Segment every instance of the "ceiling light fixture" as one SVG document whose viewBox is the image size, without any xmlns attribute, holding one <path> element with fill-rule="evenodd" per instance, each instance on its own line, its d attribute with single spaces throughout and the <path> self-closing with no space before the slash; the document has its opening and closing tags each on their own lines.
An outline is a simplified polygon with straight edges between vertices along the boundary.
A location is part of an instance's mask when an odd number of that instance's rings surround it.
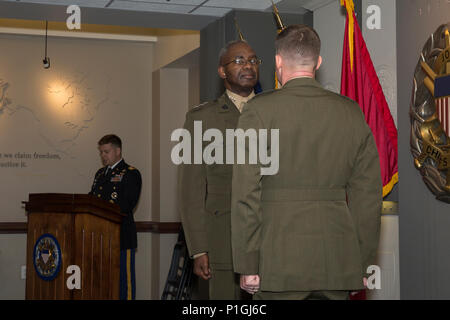
<svg viewBox="0 0 450 320">
<path fill-rule="evenodd" d="M 43 63 L 45 69 L 49 69 L 50 67 L 50 59 L 47 55 L 47 48 L 48 30 L 48 22 L 46 19 L 46 26 L 45 43 L 45 54 L 44 58 Z"/>
</svg>

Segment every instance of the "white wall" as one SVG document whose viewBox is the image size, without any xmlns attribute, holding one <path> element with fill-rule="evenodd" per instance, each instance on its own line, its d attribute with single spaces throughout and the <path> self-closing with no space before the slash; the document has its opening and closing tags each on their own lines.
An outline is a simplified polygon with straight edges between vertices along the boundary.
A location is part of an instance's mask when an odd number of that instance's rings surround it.
<svg viewBox="0 0 450 320">
<path fill-rule="evenodd" d="M 343 40 L 344 38 L 346 16 L 340 5 L 340 1 L 334 1 L 314 11 L 314 28 L 318 33 L 322 43 L 321 55 L 323 59 L 323 62 L 317 74 L 317 80 L 326 88 L 334 92 L 339 93 L 340 91 Z"/>
<path fill-rule="evenodd" d="M 138 248 L 136 252 L 135 261 L 136 283 L 136 299 L 141 300 L 151 300 L 152 282 L 152 269 L 155 267 L 152 263 L 152 237 L 150 233 L 138 233 Z"/>
<path fill-rule="evenodd" d="M 20 300 L 25 298 L 25 279 L 21 279 L 21 267 L 26 265 L 26 234 L 0 234 L 0 300 Z"/>
<path fill-rule="evenodd" d="M 176 142 L 171 142 L 171 134 L 175 129 L 183 127 L 186 112 L 188 108 L 189 94 L 189 74 L 188 69 L 177 69 L 163 68 L 160 72 L 161 79 L 160 86 L 161 93 L 160 110 L 160 222 L 180 222 L 176 198 L 177 194 L 177 166 L 172 163 L 171 156 L 171 151 Z M 160 236 L 160 285 L 159 290 L 161 295 L 165 285 L 175 243 L 178 235 L 174 234 L 165 234 Z"/>
</svg>

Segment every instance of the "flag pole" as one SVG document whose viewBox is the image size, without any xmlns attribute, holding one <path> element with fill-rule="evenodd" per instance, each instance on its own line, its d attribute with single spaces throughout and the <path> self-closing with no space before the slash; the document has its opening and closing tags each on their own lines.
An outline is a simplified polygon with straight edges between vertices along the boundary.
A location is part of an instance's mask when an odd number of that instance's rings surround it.
<svg viewBox="0 0 450 320">
<path fill-rule="evenodd" d="M 241 41 L 245 41 L 245 40 L 238 24 L 237 21 L 236 16 L 234 19 L 235 26 L 237 30 L 239 37 L 239 38 Z"/>
<path fill-rule="evenodd" d="M 273 9 L 273 13 L 277 26 L 277 32 L 278 34 L 285 29 L 285 27 L 283 23 L 280 15 L 278 9 L 273 1 L 274 0 L 271 0 Z M 279 80 L 278 82 L 276 71 L 275 73 L 275 89 L 277 89 L 281 86 L 279 86 Z"/>
<path fill-rule="evenodd" d="M 285 30 L 285 27 L 282 21 L 281 17 L 277 8 L 273 0 L 271 0 L 273 8 L 273 14 L 275 18 L 277 25 L 277 29 L 279 34 L 284 28 Z"/>
<path fill-rule="evenodd" d="M 348 32 L 349 46 L 350 62 L 351 70 L 353 73 L 353 66 L 354 54 L 353 56 L 354 48 L 354 5 L 353 0 L 340 0 L 341 6 L 345 6 L 347 12 L 348 18 L 348 26 L 349 24 Z"/>
</svg>

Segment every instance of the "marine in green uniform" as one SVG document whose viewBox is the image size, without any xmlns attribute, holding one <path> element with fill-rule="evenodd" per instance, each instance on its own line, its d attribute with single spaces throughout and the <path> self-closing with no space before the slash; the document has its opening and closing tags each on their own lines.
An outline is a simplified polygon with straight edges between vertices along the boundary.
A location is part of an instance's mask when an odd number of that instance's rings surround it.
<svg viewBox="0 0 450 320">
<path fill-rule="evenodd" d="M 319 36 L 311 27 L 294 25 L 287 28 L 278 35 L 276 42 L 276 73 L 283 87 L 279 90 L 261 94 L 248 103 L 239 120 L 238 129 L 279 129 L 279 170 L 277 174 L 261 176 L 260 171 L 261 165 L 235 164 L 233 168 L 231 222 L 234 271 L 241 274 L 242 287 L 257 299 L 347 299 L 349 291 L 362 289 L 367 267 L 374 263 L 379 239 L 380 218 L 382 201 L 382 187 L 378 153 L 371 130 L 367 125 L 360 107 L 354 101 L 324 89 L 315 79 L 315 72 L 321 64 Z M 270 146 L 268 152 L 275 149 Z"/>
<path fill-rule="evenodd" d="M 209 298 L 214 300 L 221 299 L 239 299 L 241 295 L 239 285 L 239 280 L 232 268 L 230 217 L 232 164 L 214 164 L 206 165 L 203 160 L 201 164 L 181 164 L 179 170 L 178 192 L 181 218 L 189 252 L 194 261 L 194 273 L 209 282 Z M 212 128 L 220 130 L 225 138 L 225 129 L 235 129 L 244 104 L 254 96 L 253 88 L 257 84 L 260 61 L 251 47 L 244 41 L 236 41 L 228 44 L 221 52 L 218 70 L 219 77 L 223 79 L 226 92 L 217 100 L 200 105 L 187 113 L 184 127 L 194 136 L 194 121 L 201 121 L 203 132 Z M 202 159 L 203 149 L 198 156 Z M 224 143 L 224 160 L 226 156 Z M 195 156 L 192 150 L 192 159 Z M 208 144 L 204 143 L 202 149 Z"/>
<path fill-rule="evenodd" d="M 142 183 L 140 172 L 134 167 L 127 164 L 122 157 L 122 143 L 119 137 L 115 135 L 105 135 L 98 143 L 101 159 L 104 166 L 97 171 L 90 193 L 88 193 L 109 202 L 118 204 L 122 213 L 126 214 L 122 221 L 121 227 L 120 238 L 121 261 L 120 262 L 120 300 L 135 300 L 135 253 L 137 246 L 137 237 L 136 226 L 134 221 L 133 212 L 139 199 Z"/>
</svg>

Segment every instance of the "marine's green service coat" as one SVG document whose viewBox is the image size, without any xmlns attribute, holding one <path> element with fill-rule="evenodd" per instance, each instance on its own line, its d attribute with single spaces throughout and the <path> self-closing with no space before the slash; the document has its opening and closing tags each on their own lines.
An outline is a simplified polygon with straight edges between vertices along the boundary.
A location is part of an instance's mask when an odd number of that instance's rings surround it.
<svg viewBox="0 0 450 320">
<path fill-rule="evenodd" d="M 261 281 L 260 287 L 262 291 L 282 292 L 288 291 L 341 290 L 355 290 L 363 288 L 363 277 L 368 266 L 373 263 L 378 245 L 382 199 L 382 186 L 377 148 L 372 133 L 366 123 L 360 107 L 353 101 L 324 89 L 314 80 L 307 77 L 288 81 L 282 89 L 258 95 L 245 106 L 237 128 L 248 129 L 279 129 L 279 170 L 276 175 L 260 176 L 260 165 L 233 165 L 231 221 L 234 271 L 241 274 L 259 274 Z"/>
</svg>

